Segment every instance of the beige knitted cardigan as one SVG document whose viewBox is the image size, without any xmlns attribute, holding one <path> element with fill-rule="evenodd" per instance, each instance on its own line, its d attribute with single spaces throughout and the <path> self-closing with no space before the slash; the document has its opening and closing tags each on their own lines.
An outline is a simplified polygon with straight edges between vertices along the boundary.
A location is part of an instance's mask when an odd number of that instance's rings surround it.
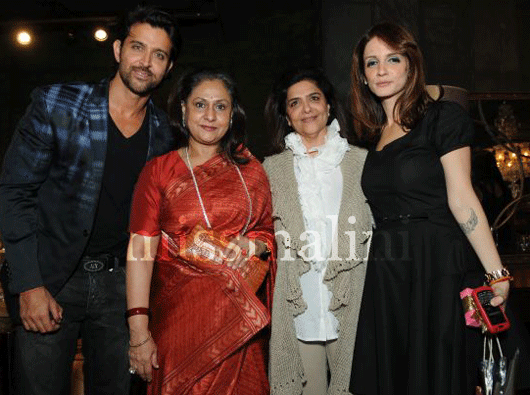
<svg viewBox="0 0 530 395">
<path fill-rule="evenodd" d="M 305 261 L 296 253 L 305 246 L 299 237 L 305 230 L 294 170 L 293 154 L 289 149 L 279 154 L 266 158 L 263 164 L 268 175 L 272 190 L 273 210 L 277 247 L 277 273 L 273 301 L 269 372 L 272 395 L 297 395 L 302 393 L 305 378 L 294 325 L 294 317 L 302 313 L 307 307 L 302 297 L 300 275 L 310 270 L 310 263 Z M 340 164 L 343 178 L 343 189 L 338 221 L 338 256 L 342 259 L 328 261 L 324 281 L 333 294 L 329 307 L 339 322 L 338 355 L 335 366 L 330 366 L 331 378 L 328 394 L 349 394 L 348 390 L 357 325 L 366 269 L 366 260 L 371 234 L 371 214 L 365 197 L 360 186 L 360 179 L 367 151 L 351 145 Z"/>
</svg>

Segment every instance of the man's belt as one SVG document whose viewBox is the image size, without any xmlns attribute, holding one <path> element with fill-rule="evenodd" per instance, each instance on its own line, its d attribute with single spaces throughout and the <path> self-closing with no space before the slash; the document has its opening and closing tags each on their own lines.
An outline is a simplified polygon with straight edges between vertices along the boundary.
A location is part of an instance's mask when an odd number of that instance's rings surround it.
<svg viewBox="0 0 530 395">
<path fill-rule="evenodd" d="M 121 263 L 124 263 L 124 259 L 120 259 L 120 258 L 111 254 L 98 254 L 100 255 L 88 256 L 83 256 L 81 259 L 81 264 L 84 270 L 88 272 L 111 271 L 121 266 L 125 266 Z"/>
</svg>

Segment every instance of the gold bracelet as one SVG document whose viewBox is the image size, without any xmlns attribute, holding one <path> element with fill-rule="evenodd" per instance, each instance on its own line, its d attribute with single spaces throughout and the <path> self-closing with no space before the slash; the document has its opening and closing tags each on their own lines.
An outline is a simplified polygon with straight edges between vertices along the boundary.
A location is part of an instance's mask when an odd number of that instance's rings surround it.
<svg viewBox="0 0 530 395">
<path fill-rule="evenodd" d="M 491 282 L 499 279 L 505 277 L 511 277 L 511 275 L 507 268 L 503 267 L 503 268 L 486 273 L 485 276 L 486 283 L 490 284 Z"/>
<path fill-rule="evenodd" d="M 134 348 L 137 347 L 141 346 L 145 344 L 150 340 L 152 336 L 151 337 L 151 333 L 149 330 L 149 334 L 147 338 L 139 343 L 134 345 L 129 342 L 129 346 Z"/>
</svg>

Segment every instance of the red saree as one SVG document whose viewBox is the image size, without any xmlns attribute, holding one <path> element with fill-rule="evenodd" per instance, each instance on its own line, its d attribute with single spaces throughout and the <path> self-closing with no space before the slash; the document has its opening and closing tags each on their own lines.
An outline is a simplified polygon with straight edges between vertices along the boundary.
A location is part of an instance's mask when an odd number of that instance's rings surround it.
<svg viewBox="0 0 530 395">
<path fill-rule="evenodd" d="M 148 394 L 174 395 L 179 394 L 216 394 L 250 395 L 269 394 L 269 389 L 266 371 L 267 339 L 264 329 L 270 321 L 269 311 L 272 272 L 256 295 L 237 272 L 223 265 L 204 266 L 190 260 L 175 259 L 169 252 L 167 241 L 162 237 L 158 247 L 152 282 L 150 307 L 152 311 L 150 329 L 158 348 L 159 369 L 155 370 L 153 380 L 148 387 Z M 166 232 L 178 245 L 183 245 L 186 236 L 198 222 L 206 227 L 190 173 L 178 152 L 174 151 L 149 162 L 141 173 L 134 195 L 130 223 L 130 232 L 151 236 Z M 240 234 L 248 219 L 249 207 L 247 195 L 235 167 L 219 155 L 193 169 L 212 228 L 230 237 Z M 240 167 L 252 200 L 252 214 L 246 237 L 258 238 L 273 248 L 273 231 L 270 190 L 267 178 L 259 162 L 245 151 L 251 161 Z"/>
</svg>

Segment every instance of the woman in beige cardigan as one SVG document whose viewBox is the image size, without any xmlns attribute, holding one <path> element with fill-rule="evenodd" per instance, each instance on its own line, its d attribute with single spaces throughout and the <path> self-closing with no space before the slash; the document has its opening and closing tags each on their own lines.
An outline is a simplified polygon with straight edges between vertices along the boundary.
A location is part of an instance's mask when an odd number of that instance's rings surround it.
<svg viewBox="0 0 530 395">
<path fill-rule="evenodd" d="M 346 138 L 346 122 L 329 81 L 319 69 L 297 69 L 285 73 L 277 82 L 266 104 L 265 115 L 269 129 L 272 134 L 275 154 L 265 159 L 264 166 L 270 181 L 273 200 L 273 213 L 278 250 L 277 255 L 278 268 L 274 292 L 270 352 L 270 381 L 272 394 L 298 395 L 348 394 L 350 371 L 371 232 L 371 215 L 360 185 L 360 177 L 367 151 L 349 144 Z M 328 383 L 328 368 L 331 377 Z"/>
</svg>

